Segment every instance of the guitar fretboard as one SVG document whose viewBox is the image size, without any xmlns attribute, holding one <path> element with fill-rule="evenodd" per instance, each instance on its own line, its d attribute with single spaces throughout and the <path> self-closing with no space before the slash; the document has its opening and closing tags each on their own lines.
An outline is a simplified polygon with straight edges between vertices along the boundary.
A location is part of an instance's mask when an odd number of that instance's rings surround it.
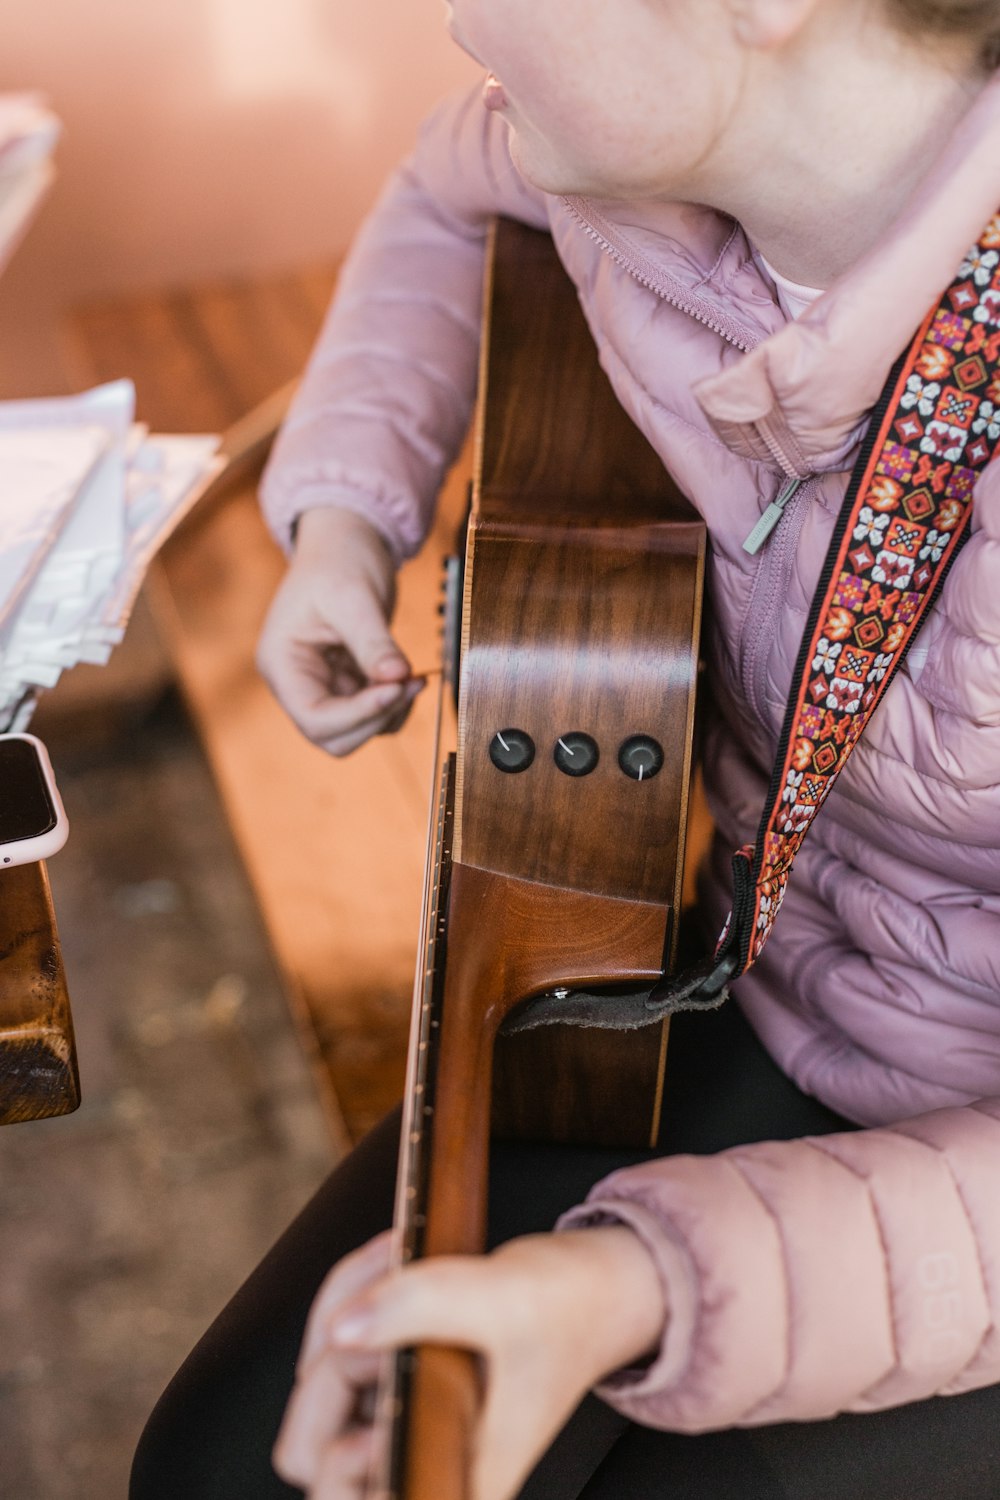
<svg viewBox="0 0 1000 1500">
<path fill-rule="evenodd" d="M 402 1124 L 403 1138 L 400 1156 L 400 1180 L 397 1186 L 396 1228 L 401 1240 L 400 1263 L 406 1264 L 423 1254 L 437 1050 L 435 1044 L 440 1029 L 447 918 L 447 901 L 454 817 L 455 756 L 450 754 L 442 767 L 434 847 L 422 938 L 423 961 L 418 1025 L 411 1040 L 411 1065 Z M 403 1493 L 406 1443 L 405 1418 L 408 1390 L 415 1366 L 415 1352 L 402 1349 L 391 1360 L 378 1404 L 387 1435 L 386 1473 L 372 1500 L 398 1500 Z"/>
</svg>

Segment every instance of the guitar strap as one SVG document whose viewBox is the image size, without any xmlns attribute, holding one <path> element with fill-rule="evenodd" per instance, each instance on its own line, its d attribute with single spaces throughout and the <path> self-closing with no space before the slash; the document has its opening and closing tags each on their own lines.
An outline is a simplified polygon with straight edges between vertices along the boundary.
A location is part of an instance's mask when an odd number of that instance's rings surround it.
<svg viewBox="0 0 1000 1500">
<path fill-rule="evenodd" d="M 651 991 L 613 997 L 576 993 L 529 1006 L 519 1019 L 522 1028 L 559 1021 L 624 1028 L 649 1024 L 677 1010 L 717 1006 L 727 997 L 729 984 L 752 967 L 772 931 L 799 848 L 904 659 L 970 529 L 973 492 L 978 475 L 1000 449 L 1000 217 L 993 217 L 941 298 L 922 322 L 910 347 L 894 365 L 870 421 L 828 549 L 799 650 L 763 814 L 755 842 L 733 855 L 733 906 L 713 955 L 675 976 L 666 975 Z"/>
</svg>

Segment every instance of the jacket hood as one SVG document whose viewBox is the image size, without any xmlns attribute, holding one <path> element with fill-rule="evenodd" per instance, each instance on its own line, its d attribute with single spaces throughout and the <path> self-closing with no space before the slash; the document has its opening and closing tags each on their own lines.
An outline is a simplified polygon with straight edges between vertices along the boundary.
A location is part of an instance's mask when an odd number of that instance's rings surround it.
<svg viewBox="0 0 1000 1500">
<path fill-rule="evenodd" d="M 954 305 L 957 315 L 981 301 L 984 287 L 996 288 L 995 299 L 986 306 L 986 321 L 1000 329 L 1000 256 L 1000 178 L 1000 74 L 989 83 L 949 137 L 944 148 L 906 206 L 873 247 L 802 314 L 721 371 L 693 387 L 696 399 L 722 441 L 746 458 L 776 460 L 790 477 L 849 467 L 889 371 L 960 266 L 970 277 L 968 301 Z M 973 263 L 968 248 L 982 239 L 984 225 L 990 224 L 987 258 Z"/>
</svg>

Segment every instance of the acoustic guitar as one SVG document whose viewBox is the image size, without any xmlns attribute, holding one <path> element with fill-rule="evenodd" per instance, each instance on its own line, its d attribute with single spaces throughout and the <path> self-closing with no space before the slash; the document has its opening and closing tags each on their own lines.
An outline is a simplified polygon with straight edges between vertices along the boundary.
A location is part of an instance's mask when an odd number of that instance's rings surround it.
<svg viewBox="0 0 1000 1500">
<path fill-rule="evenodd" d="M 459 647 L 457 746 L 442 755 L 432 814 L 402 1132 L 396 1223 L 401 1258 L 484 1249 L 489 1135 L 621 1145 L 651 1144 L 658 1131 L 667 1043 L 666 1024 L 635 1031 L 516 1025 L 527 1001 L 537 1021 L 549 995 L 652 983 L 674 959 L 684 864 L 705 547 L 705 528 L 616 400 L 602 370 L 575 293 L 547 235 L 502 220 L 493 231 L 487 279 L 473 498 L 464 569 L 453 566 L 448 637 Z M 378 1402 L 386 1430 L 385 1463 L 370 1494 L 380 1500 L 466 1500 L 478 1390 L 477 1362 L 467 1352 L 429 1346 L 395 1357 Z"/>
</svg>

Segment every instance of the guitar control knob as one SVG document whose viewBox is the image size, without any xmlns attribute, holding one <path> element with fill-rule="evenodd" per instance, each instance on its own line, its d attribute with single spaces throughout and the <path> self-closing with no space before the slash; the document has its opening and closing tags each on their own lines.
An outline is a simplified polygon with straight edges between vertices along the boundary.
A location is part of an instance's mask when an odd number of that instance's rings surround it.
<svg viewBox="0 0 1000 1500">
<path fill-rule="evenodd" d="M 528 734 L 516 728 L 507 728 L 496 733 L 490 744 L 489 753 L 491 761 L 499 770 L 509 773 L 516 773 L 526 770 L 532 763 L 535 753 L 535 744 Z"/>
<path fill-rule="evenodd" d="M 596 741 L 590 736 L 581 732 L 569 732 L 558 739 L 554 748 L 553 757 L 558 768 L 566 774 L 575 777 L 587 775 L 596 768 L 599 758 L 599 750 Z"/>
<path fill-rule="evenodd" d="M 620 747 L 618 757 L 620 768 L 630 778 L 639 781 L 648 780 L 655 776 L 662 767 L 664 760 L 664 753 L 660 744 L 650 736 L 642 735 L 634 735 L 625 740 Z"/>
</svg>

